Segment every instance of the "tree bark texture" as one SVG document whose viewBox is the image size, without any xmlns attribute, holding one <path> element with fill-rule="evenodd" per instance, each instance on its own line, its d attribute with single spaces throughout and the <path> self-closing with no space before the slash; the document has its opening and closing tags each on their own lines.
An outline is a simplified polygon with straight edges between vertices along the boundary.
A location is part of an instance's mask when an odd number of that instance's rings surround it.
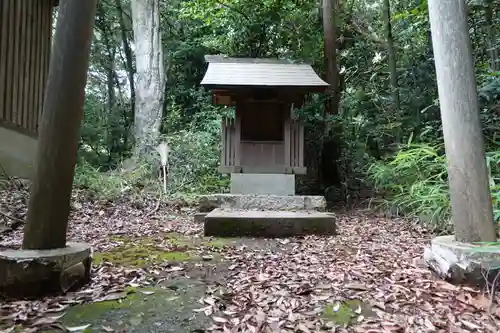
<svg viewBox="0 0 500 333">
<path fill-rule="evenodd" d="M 494 25 L 493 18 L 495 13 L 493 0 L 485 0 L 485 18 L 486 22 L 487 42 L 488 54 L 490 58 L 490 69 L 493 71 L 498 71 L 500 68 L 500 61 L 498 49 L 496 41 L 497 32 L 499 28 Z"/>
<path fill-rule="evenodd" d="M 49 71 L 39 132 L 37 153 L 26 226 L 24 232 L 23 249 L 47 249 L 62 248 L 66 246 L 66 237 L 70 208 L 70 200 L 79 139 L 79 130 L 83 114 L 85 90 L 96 7 L 96 0 L 61 0 Z"/>
<path fill-rule="evenodd" d="M 334 114 L 338 113 L 340 99 L 339 82 L 339 74 L 337 62 L 337 23 L 335 18 L 337 7 L 336 0 L 323 0 L 322 16 L 323 18 L 324 46 L 325 76 L 325 81 L 330 84 L 329 91 L 330 97 L 327 103 L 325 111 L 326 114 Z"/>
<path fill-rule="evenodd" d="M 492 213 L 492 203 L 489 188 L 488 175 L 484 150 L 484 142 L 480 123 L 479 110 L 471 44 L 468 28 L 466 9 L 466 4 L 464 0 L 429 0 L 428 3 L 441 113 L 447 159 L 453 222 L 456 240 L 461 242 L 496 241 L 496 233 Z"/>
<path fill-rule="evenodd" d="M 383 5 L 383 19 L 385 27 L 385 36 L 388 55 L 388 64 L 390 77 L 391 93 L 394 105 L 394 108 L 396 112 L 400 109 L 399 86 L 398 81 L 397 67 L 396 52 L 394 45 L 394 41 L 392 33 L 391 17 L 391 13 L 390 0 L 384 0 Z"/>
<path fill-rule="evenodd" d="M 164 89 L 166 82 L 164 67 L 163 50 L 160 29 L 160 24 L 159 5 L 158 0 L 133 0 L 131 4 L 132 6 L 132 16 L 135 46 L 137 75 L 136 90 L 135 124 L 134 132 L 136 141 L 135 158 L 140 157 L 153 151 L 159 138 L 162 117 L 164 93 Z"/>
<path fill-rule="evenodd" d="M 134 76 L 133 56 L 128 37 L 127 30 L 125 23 L 124 15 L 125 15 L 121 1 L 122 0 L 115 0 L 115 5 L 118 11 L 119 18 L 120 30 L 125 57 L 125 61 L 124 66 L 125 66 L 130 87 L 130 92 L 131 112 L 132 118 L 135 117 L 135 108 L 136 98 Z M 127 127 L 127 135 L 129 128 L 129 123 L 128 118 L 125 114 L 125 123 Z"/>
</svg>

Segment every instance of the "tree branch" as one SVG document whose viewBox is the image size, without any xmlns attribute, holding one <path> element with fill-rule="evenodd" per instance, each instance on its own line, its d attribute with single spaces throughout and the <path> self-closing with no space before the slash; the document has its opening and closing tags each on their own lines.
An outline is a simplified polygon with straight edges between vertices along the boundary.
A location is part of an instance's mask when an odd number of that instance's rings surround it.
<svg viewBox="0 0 500 333">
<path fill-rule="evenodd" d="M 240 10 L 222 2 L 218 0 L 215 0 L 215 4 L 216 3 L 233 11 L 239 14 L 245 18 L 246 20 L 250 22 L 251 21 L 249 17 L 245 13 Z"/>
</svg>

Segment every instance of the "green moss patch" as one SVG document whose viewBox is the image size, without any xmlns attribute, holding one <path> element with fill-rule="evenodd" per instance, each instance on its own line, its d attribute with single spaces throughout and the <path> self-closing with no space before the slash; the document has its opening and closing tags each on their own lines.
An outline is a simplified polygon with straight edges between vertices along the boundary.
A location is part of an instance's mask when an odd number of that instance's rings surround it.
<svg viewBox="0 0 500 333">
<path fill-rule="evenodd" d="M 131 244 L 127 244 L 115 248 L 108 252 L 100 253 L 95 253 L 93 259 L 96 264 L 104 261 L 119 265 L 130 267 L 139 267 L 143 268 L 150 265 L 167 261 L 170 262 L 177 262 L 186 261 L 192 258 L 192 255 L 188 252 L 184 250 L 180 251 L 176 250 L 163 249 L 153 245 Z"/>
<path fill-rule="evenodd" d="M 204 245 L 208 247 L 222 248 L 223 247 L 232 245 L 236 244 L 237 240 L 240 240 L 237 238 L 224 238 L 206 237 L 205 240 Z"/>
<path fill-rule="evenodd" d="M 330 322 L 336 325 L 347 327 L 347 326 L 355 324 L 361 316 L 366 318 L 372 316 L 373 312 L 367 304 L 360 300 L 352 299 L 354 300 L 347 300 L 343 302 L 332 304 L 328 304 L 323 311 L 321 316 L 325 321 Z"/>
<path fill-rule="evenodd" d="M 221 248 L 235 243 L 235 239 L 221 239 L 209 237 L 191 237 L 177 233 L 167 233 L 156 235 L 154 237 L 132 238 L 124 236 L 111 236 L 110 241 L 120 244 L 108 252 L 94 253 L 93 259 L 94 263 L 110 262 L 114 264 L 129 267 L 138 267 L 143 268 L 155 264 L 163 262 L 181 262 L 200 259 L 195 250 L 200 249 Z"/>
<path fill-rule="evenodd" d="M 128 331 L 141 331 L 140 327 L 147 326 L 151 332 L 149 325 L 154 327 L 157 318 L 173 312 L 173 310 L 182 307 L 183 301 L 186 301 L 186 296 L 182 294 L 178 294 L 171 290 L 156 287 L 148 289 L 137 289 L 135 293 L 130 293 L 126 298 L 119 300 L 112 300 L 78 305 L 71 307 L 61 319 L 61 321 L 64 325 L 69 327 L 91 325 L 82 332 L 89 333 L 110 331 L 112 329 L 117 332 Z M 44 333 L 58 332 L 49 330 Z"/>
<path fill-rule="evenodd" d="M 189 248 L 185 246 L 181 247 L 162 244 L 149 237 L 143 238 L 128 238 L 115 236 L 110 240 L 121 244 L 107 252 L 94 253 L 93 259 L 95 263 L 100 263 L 104 261 L 123 266 L 132 267 L 147 267 L 153 264 L 164 262 L 180 262 L 192 259 L 193 254 L 189 252 Z"/>
<path fill-rule="evenodd" d="M 221 248 L 227 246 L 234 245 L 239 238 L 228 238 L 206 237 L 190 237 L 182 234 L 176 233 L 164 233 L 164 239 L 169 243 L 173 245 L 181 246 L 185 246 L 190 248 L 195 247 L 210 247 Z"/>
</svg>

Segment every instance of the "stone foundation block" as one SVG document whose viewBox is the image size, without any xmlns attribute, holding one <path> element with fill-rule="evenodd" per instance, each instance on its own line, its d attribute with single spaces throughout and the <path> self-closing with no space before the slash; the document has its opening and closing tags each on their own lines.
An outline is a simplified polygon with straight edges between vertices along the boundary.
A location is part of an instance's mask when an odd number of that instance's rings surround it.
<svg viewBox="0 0 500 333">
<path fill-rule="evenodd" d="M 6 249 L 0 250 L 0 296 L 6 297 L 23 298 L 39 297 L 56 293 L 63 293 L 72 289 L 80 286 L 90 281 L 91 259 L 91 249 L 89 245 L 81 243 L 68 243 L 65 248 L 48 250 L 36 250 Z"/>
<path fill-rule="evenodd" d="M 305 235 L 336 235 L 335 217 L 332 213 L 328 213 L 308 211 L 268 211 L 246 210 L 222 209 L 215 209 L 205 217 L 204 230 L 206 236 L 231 237 L 263 237 L 270 238 L 289 237 Z"/>
<path fill-rule="evenodd" d="M 199 212 L 209 212 L 216 208 L 254 210 L 298 211 L 325 211 L 326 207 L 326 199 L 322 196 L 301 196 L 295 195 L 291 196 L 269 195 L 258 194 L 250 195 L 224 194 L 212 194 L 199 197 Z"/>
<path fill-rule="evenodd" d="M 453 235 L 435 237 L 431 242 L 431 245 L 424 249 L 424 261 L 435 273 L 443 279 L 456 284 L 468 284 L 481 286 L 485 284 L 486 279 L 490 280 L 494 279 L 496 275 L 500 273 L 500 246 L 492 245 L 479 245 L 463 243 L 456 241 Z"/>
<path fill-rule="evenodd" d="M 295 195 L 295 175 L 291 174 L 275 174 L 243 173 L 231 173 L 231 179 L 230 192 L 233 194 L 240 194 L 245 195 L 258 193 L 262 194 L 287 196 L 288 195 Z"/>
<path fill-rule="evenodd" d="M 197 223 L 204 223 L 206 215 L 208 214 L 206 213 L 196 213 L 194 216 L 194 221 Z"/>
</svg>

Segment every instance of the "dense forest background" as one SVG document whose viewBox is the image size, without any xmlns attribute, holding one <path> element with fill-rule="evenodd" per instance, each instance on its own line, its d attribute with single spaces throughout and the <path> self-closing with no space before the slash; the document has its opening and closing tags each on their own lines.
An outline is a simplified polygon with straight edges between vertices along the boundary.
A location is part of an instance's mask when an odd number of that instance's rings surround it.
<svg viewBox="0 0 500 333">
<path fill-rule="evenodd" d="M 333 0 L 338 88 L 338 105 L 325 114 L 325 95 L 313 95 L 298 113 L 306 124 L 306 160 L 308 175 L 298 179 L 298 192 L 325 195 L 331 202 L 351 204 L 364 200 L 394 213 L 418 216 L 433 226 L 447 228 L 450 211 L 447 175 L 426 0 L 383 0 L 368 3 L 358 0 Z M 262 57 L 283 58 L 311 63 L 319 75 L 325 76 L 325 55 L 322 5 L 320 1 L 290 0 L 160 0 L 161 29 L 166 79 L 161 136 L 170 146 L 168 189 L 170 196 L 188 196 L 192 194 L 227 191 L 229 178 L 216 172 L 219 159 L 219 125 L 223 116 L 231 114 L 231 110 L 212 105 L 210 92 L 199 86 L 207 66 L 203 59 L 206 54 L 222 54 L 234 57 Z M 158 158 L 154 153 L 132 171 L 123 171 L 123 162 L 132 155 L 135 94 L 134 80 L 135 66 L 133 33 L 129 0 L 100 0 L 97 13 L 75 184 L 89 190 L 97 196 L 109 197 L 140 189 L 162 191 L 162 183 L 158 178 Z M 496 221 L 500 219 L 500 0 L 471 0 L 469 4 L 469 23 L 475 63 L 478 93 L 490 175 L 490 183 Z M 331 130 L 325 133 L 325 121 Z"/>
</svg>

